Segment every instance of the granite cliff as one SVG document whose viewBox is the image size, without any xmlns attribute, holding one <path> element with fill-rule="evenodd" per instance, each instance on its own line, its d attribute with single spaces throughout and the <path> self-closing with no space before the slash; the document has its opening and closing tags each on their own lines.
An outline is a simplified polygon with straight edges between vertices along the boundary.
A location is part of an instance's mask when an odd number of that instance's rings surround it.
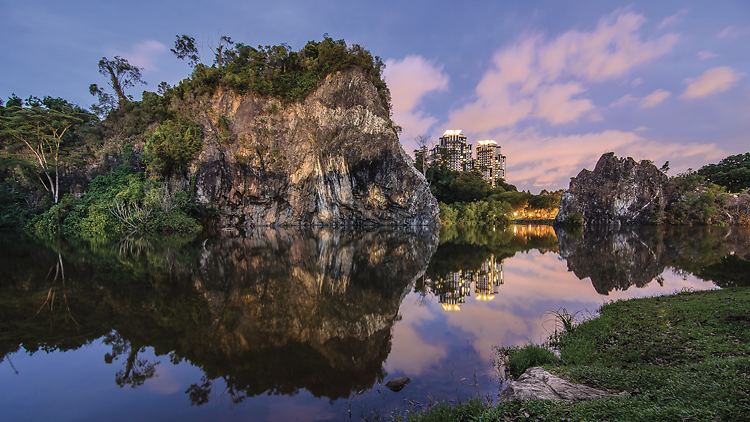
<svg viewBox="0 0 750 422">
<path fill-rule="evenodd" d="M 425 179 L 402 149 L 387 110 L 375 87 L 359 69 L 354 69 L 327 76 L 303 102 L 284 104 L 276 98 L 266 98 L 219 89 L 209 98 L 181 104 L 185 109 L 196 110 L 193 119 L 204 126 L 204 149 L 190 166 L 185 184 L 190 183 L 199 201 L 213 205 L 219 210 L 218 227 L 248 230 L 256 226 L 299 226 L 322 225 L 328 226 L 431 225 L 438 224 L 438 205 Z"/>
<path fill-rule="evenodd" d="M 584 168 L 576 177 L 571 178 L 569 189 L 563 193 L 558 214 L 555 221 L 562 224 L 569 215 L 581 213 L 587 225 L 628 225 L 647 224 L 663 213 L 670 202 L 674 192 L 674 188 L 667 176 L 648 160 L 637 162 L 632 158 L 618 158 L 611 152 L 601 156 L 593 172 Z"/>
</svg>

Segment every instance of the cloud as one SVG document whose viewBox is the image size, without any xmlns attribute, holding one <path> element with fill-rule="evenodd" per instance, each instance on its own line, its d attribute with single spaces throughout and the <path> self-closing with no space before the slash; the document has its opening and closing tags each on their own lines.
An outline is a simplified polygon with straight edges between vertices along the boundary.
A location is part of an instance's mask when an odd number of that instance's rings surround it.
<svg viewBox="0 0 750 422">
<path fill-rule="evenodd" d="M 591 169 L 602 154 L 613 150 L 619 157 L 631 156 L 638 160 L 643 159 L 650 159 L 656 162 L 670 161 L 673 168 L 688 167 L 698 168 L 707 161 L 720 159 L 728 154 L 715 144 L 690 144 L 664 143 L 648 139 L 632 131 L 607 130 L 602 132 L 570 135 L 543 136 L 531 129 L 521 133 L 512 133 L 497 134 L 493 137 L 503 148 L 503 152 L 508 158 L 508 180 L 521 188 L 552 189 L 567 188 L 570 177 L 576 175 L 583 168 Z M 646 128 L 637 128 L 639 132 Z"/>
<path fill-rule="evenodd" d="M 640 108 L 650 108 L 655 106 L 662 102 L 671 96 L 671 92 L 661 89 L 657 89 L 652 93 L 645 97 L 641 99 Z"/>
<path fill-rule="evenodd" d="M 168 51 L 168 48 L 163 44 L 157 41 L 150 40 L 134 45 L 131 52 L 119 52 L 115 51 L 113 55 L 118 55 L 126 59 L 131 64 L 142 68 L 147 71 L 159 70 L 158 69 L 155 64 L 158 57 L 163 53 Z"/>
<path fill-rule="evenodd" d="M 658 30 L 670 25 L 681 23 L 688 12 L 688 9 L 681 9 L 677 13 L 662 20 L 656 28 Z"/>
<path fill-rule="evenodd" d="M 717 33 L 717 37 L 723 39 L 725 38 L 730 39 L 736 39 L 746 34 L 750 33 L 750 27 L 746 28 L 739 28 L 732 26 L 730 26 Z"/>
<path fill-rule="evenodd" d="M 734 85 L 736 81 L 743 77 L 745 73 L 739 73 L 727 66 L 709 69 L 704 74 L 697 78 L 688 78 L 683 81 L 689 84 L 684 93 L 678 98 L 685 99 L 689 99 L 702 98 L 711 95 L 727 91 Z"/>
<path fill-rule="evenodd" d="M 709 51 L 703 51 L 696 53 L 696 55 L 700 60 L 704 60 L 716 57 L 720 56 L 719 55 L 711 52 Z"/>
<path fill-rule="evenodd" d="M 410 55 L 401 60 L 390 59 L 386 60 L 386 67 L 384 75 L 392 94 L 393 120 L 403 128 L 402 137 L 408 139 L 426 133 L 430 127 L 436 123 L 437 119 L 417 109 L 425 94 L 435 91 L 441 92 L 448 90 L 449 77 L 442 72 L 442 66 L 438 66 L 433 62 L 419 56 Z"/>
<path fill-rule="evenodd" d="M 632 13 L 616 12 L 600 20 L 595 30 L 589 32 L 567 31 L 549 42 L 539 35 L 530 35 L 499 51 L 493 57 L 491 69 L 485 73 L 476 88 L 474 99 L 449 114 L 449 126 L 470 128 L 474 132 L 486 132 L 498 128 L 511 127 L 525 119 L 540 119 L 555 125 L 575 122 L 596 108 L 591 100 L 582 97 L 587 91 L 587 84 L 603 82 L 623 75 L 635 66 L 654 60 L 671 50 L 680 37 L 675 34 L 667 34 L 655 40 L 643 41 L 637 32 L 646 19 L 641 15 Z"/>
<path fill-rule="evenodd" d="M 623 96 L 623 97 L 609 105 L 610 108 L 619 107 L 631 102 L 636 101 L 639 99 L 635 97 L 630 94 L 627 94 Z"/>
<path fill-rule="evenodd" d="M 633 87 L 636 87 L 641 84 L 645 82 L 644 81 L 642 78 L 638 77 L 639 78 L 634 79 L 631 83 Z"/>
</svg>

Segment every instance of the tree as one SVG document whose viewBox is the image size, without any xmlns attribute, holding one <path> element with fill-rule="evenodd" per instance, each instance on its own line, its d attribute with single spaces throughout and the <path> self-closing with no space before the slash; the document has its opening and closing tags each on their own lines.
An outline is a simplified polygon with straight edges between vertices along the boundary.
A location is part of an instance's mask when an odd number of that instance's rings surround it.
<svg viewBox="0 0 750 422">
<path fill-rule="evenodd" d="M 750 188 L 750 153 L 745 153 L 731 156 L 724 158 L 717 164 L 711 164 L 704 166 L 697 171 L 698 175 L 705 177 L 706 181 L 726 187 L 730 192 L 739 192 L 744 190 Z"/>
<path fill-rule="evenodd" d="M 142 73 L 143 69 L 133 65 L 129 64 L 127 60 L 115 55 L 114 60 L 108 60 L 105 56 L 100 60 L 98 65 L 100 74 L 109 78 L 109 84 L 114 90 L 120 103 L 127 103 L 131 99 L 123 92 L 127 88 L 133 87 L 137 84 L 148 85 L 142 78 Z M 95 85 L 91 85 L 89 90 L 94 93 L 92 89 Z"/>
<path fill-rule="evenodd" d="M 430 140 L 428 136 L 423 135 L 419 135 L 413 138 L 418 147 L 419 155 L 414 158 L 421 159 L 421 168 L 424 176 L 426 177 L 427 166 L 427 162 L 428 146 L 430 144 Z"/>
<path fill-rule="evenodd" d="M 175 47 L 169 51 L 171 51 L 180 59 L 187 59 L 189 67 L 194 68 L 202 62 L 200 56 L 199 51 L 195 43 L 195 38 L 186 35 L 178 36 L 176 34 Z"/>
<path fill-rule="evenodd" d="M 6 143 L 4 153 L 21 162 L 31 161 L 40 173 L 38 177 L 44 189 L 51 193 L 56 204 L 59 200 L 59 170 L 64 157 L 64 144 L 70 140 L 70 133 L 78 126 L 91 120 L 93 116 L 83 109 L 60 98 L 54 98 L 46 96 L 41 100 L 36 97 L 30 96 L 26 101 L 27 107 L 18 106 L 16 101 L 11 102 L 15 105 L 5 108 L 4 115 L 0 117 L 2 124 L 0 136 Z M 27 151 L 31 155 L 20 153 L 21 149 Z"/>
<path fill-rule="evenodd" d="M 230 46 L 234 44 L 234 43 L 230 37 L 225 36 L 221 35 L 219 39 L 217 47 L 214 49 L 215 61 L 216 67 L 220 69 L 224 66 L 225 56 L 228 52 Z"/>
</svg>

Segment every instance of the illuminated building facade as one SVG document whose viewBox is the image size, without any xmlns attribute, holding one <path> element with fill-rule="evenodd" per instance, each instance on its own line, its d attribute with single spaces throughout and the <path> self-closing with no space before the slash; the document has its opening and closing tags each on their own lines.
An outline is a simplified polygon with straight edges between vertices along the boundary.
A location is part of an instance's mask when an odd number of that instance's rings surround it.
<svg viewBox="0 0 750 422">
<path fill-rule="evenodd" d="M 467 143 L 467 137 L 463 135 L 461 130 L 447 130 L 439 140 L 439 145 L 434 148 L 431 152 L 433 157 L 445 163 L 449 169 L 456 171 L 471 171 L 473 168 L 472 145 Z"/>
<path fill-rule="evenodd" d="M 500 178 L 506 179 L 506 157 L 501 154 L 501 147 L 493 140 L 483 140 L 478 142 L 477 153 L 477 158 L 474 166 L 481 172 L 483 178 L 495 187 L 496 180 Z"/>
</svg>

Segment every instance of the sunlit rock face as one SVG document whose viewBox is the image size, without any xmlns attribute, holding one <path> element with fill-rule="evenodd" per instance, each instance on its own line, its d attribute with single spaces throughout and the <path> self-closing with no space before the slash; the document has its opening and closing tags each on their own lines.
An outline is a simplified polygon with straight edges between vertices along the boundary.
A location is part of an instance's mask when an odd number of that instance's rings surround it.
<svg viewBox="0 0 750 422">
<path fill-rule="evenodd" d="M 279 100 L 220 91 L 203 103 L 189 107 L 202 110 L 197 117 L 206 132 L 204 150 L 190 168 L 188 180 L 193 180 L 197 198 L 219 208 L 218 226 L 246 229 L 256 226 L 285 226 L 314 225 L 337 226 L 382 225 L 438 225 L 439 206 L 425 179 L 402 149 L 387 110 L 374 87 L 359 69 L 328 76 L 304 102 L 283 105 Z"/>
<path fill-rule="evenodd" d="M 601 156 L 593 172 L 583 168 L 577 177 L 571 178 L 569 189 L 563 193 L 556 221 L 561 224 L 572 213 L 582 213 L 587 225 L 630 225 L 647 224 L 658 215 L 663 213 L 671 198 L 674 189 L 669 182 L 668 177 L 649 161 L 644 160 L 639 163 L 631 158 L 617 158 L 612 152 Z"/>
<path fill-rule="evenodd" d="M 659 276 L 665 269 L 665 248 L 660 236 L 655 236 L 654 228 L 631 228 L 616 230 L 606 230 L 586 231 L 580 236 L 574 236 L 561 229 L 557 230 L 560 256 L 567 261 L 568 270 L 573 272 L 580 280 L 589 277 L 597 293 L 605 295 L 614 290 L 627 290 L 630 286 L 643 287 Z"/>
<path fill-rule="evenodd" d="M 235 387 L 250 395 L 271 391 L 288 394 L 300 388 L 332 398 L 345 397 L 352 391 L 369 387 L 384 377 L 382 366 L 390 351 L 390 330 L 397 318 L 401 301 L 424 271 L 438 244 L 438 234 L 432 229 L 407 228 L 372 231 L 344 231 L 325 228 L 311 228 L 306 230 L 258 229 L 241 238 L 226 238 L 206 247 L 199 259 L 199 284 L 208 301 L 212 316 L 210 330 L 202 333 L 203 346 L 187 352 L 192 362 L 201 364 L 211 375 L 231 377 Z"/>
</svg>

